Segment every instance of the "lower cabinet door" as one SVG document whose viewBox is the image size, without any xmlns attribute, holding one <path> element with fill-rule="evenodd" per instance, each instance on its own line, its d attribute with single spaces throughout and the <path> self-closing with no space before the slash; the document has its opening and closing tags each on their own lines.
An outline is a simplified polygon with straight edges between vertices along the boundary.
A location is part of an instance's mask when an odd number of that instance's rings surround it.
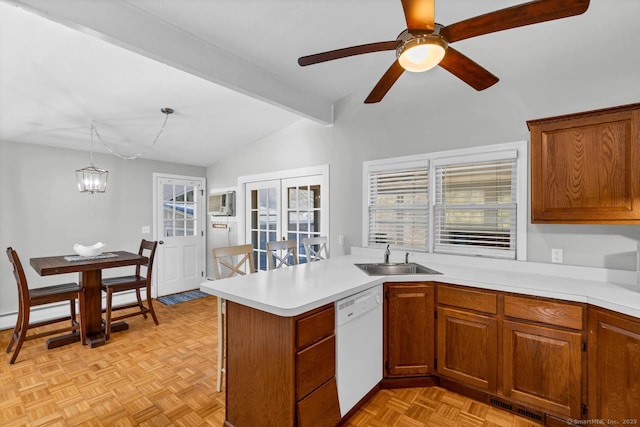
<svg viewBox="0 0 640 427">
<path fill-rule="evenodd" d="M 487 392 L 496 392 L 497 355 L 498 351 L 497 342 L 497 319 L 456 309 L 438 307 L 438 364 L 437 371 L 439 375 Z"/>
<path fill-rule="evenodd" d="M 433 374 L 435 354 L 434 347 L 434 303 L 434 285 L 425 283 L 413 284 L 395 284 L 385 284 L 387 300 L 385 306 L 385 332 L 386 358 L 385 377 L 399 377 L 422 376 Z"/>
<path fill-rule="evenodd" d="M 582 387 L 582 333 L 508 321 L 504 321 L 503 328 L 503 391 L 506 397 L 532 406 L 561 417 L 581 419 Z"/>
<path fill-rule="evenodd" d="M 640 423 L 640 321 L 620 314 L 605 312 L 595 309 L 589 309 L 589 364 L 588 368 L 589 388 L 589 418 L 615 420 L 619 425 Z"/>
</svg>

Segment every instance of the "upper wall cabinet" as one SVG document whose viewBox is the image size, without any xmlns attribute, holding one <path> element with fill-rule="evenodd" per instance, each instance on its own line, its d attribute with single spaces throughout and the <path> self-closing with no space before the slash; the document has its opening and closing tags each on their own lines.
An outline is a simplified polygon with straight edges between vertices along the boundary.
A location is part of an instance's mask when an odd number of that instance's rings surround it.
<svg viewBox="0 0 640 427">
<path fill-rule="evenodd" d="M 600 223 L 625 224 L 640 223 L 640 103 L 618 107 L 530 121 L 526 122 L 531 132 L 531 195 L 532 223 Z"/>
</svg>

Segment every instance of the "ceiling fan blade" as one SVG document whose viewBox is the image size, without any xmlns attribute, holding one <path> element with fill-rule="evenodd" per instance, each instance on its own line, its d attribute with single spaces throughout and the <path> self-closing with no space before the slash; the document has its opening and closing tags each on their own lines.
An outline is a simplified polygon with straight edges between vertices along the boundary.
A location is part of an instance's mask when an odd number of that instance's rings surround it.
<svg viewBox="0 0 640 427">
<path fill-rule="evenodd" d="M 408 29 L 434 30 L 435 14 L 434 0 L 401 0 Z"/>
<path fill-rule="evenodd" d="M 499 79 L 494 75 L 466 56 L 449 46 L 443 59 L 439 65 L 475 89 L 479 91 L 483 90 L 497 83 Z"/>
<path fill-rule="evenodd" d="M 355 46 L 319 53 L 301 57 L 297 60 L 300 66 L 305 66 L 356 55 L 389 50 L 395 50 L 400 42 L 396 40 L 391 41 L 379 42 Z"/>
<path fill-rule="evenodd" d="M 442 34 L 450 43 L 490 33 L 552 20 L 559 19 L 581 14 L 587 10 L 590 0 L 537 0 L 481 15 L 447 26 L 442 30 Z"/>
<path fill-rule="evenodd" d="M 396 59 L 381 78 L 363 103 L 367 104 L 380 102 L 393 85 L 405 70 Z"/>
</svg>

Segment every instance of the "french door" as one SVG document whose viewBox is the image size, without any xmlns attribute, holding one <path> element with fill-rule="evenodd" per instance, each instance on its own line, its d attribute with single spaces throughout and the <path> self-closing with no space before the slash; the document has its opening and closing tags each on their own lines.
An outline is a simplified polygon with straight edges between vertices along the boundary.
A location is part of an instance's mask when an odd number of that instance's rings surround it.
<svg viewBox="0 0 640 427">
<path fill-rule="evenodd" d="M 246 197 L 246 241 L 252 244 L 254 252 L 254 265 L 257 270 L 267 270 L 266 242 L 278 240 L 281 233 L 281 191 L 280 180 L 274 180 L 272 181 L 253 182 L 247 184 L 245 193 Z"/>
<path fill-rule="evenodd" d="M 255 265 L 258 270 L 267 270 L 266 242 L 280 240 L 293 240 L 297 242 L 299 263 L 304 263 L 307 259 L 302 242 L 303 238 L 324 235 L 328 236 L 328 188 L 326 176 L 321 175 L 304 176 L 253 182 L 248 182 L 245 187 L 246 231 L 246 241 L 251 243 L 254 249 Z"/>
<path fill-rule="evenodd" d="M 157 261 L 155 272 L 158 296 L 167 295 L 198 288 L 200 283 L 204 280 L 204 204 L 203 200 L 204 178 L 197 178 L 156 175 L 155 180 L 155 236 L 159 243 L 157 251 Z"/>
</svg>

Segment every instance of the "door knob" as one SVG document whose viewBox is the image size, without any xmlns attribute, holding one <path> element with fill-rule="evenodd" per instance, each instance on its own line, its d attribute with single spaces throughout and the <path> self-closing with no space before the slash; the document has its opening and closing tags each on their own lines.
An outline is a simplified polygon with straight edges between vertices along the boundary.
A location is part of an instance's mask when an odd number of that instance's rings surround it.
<svg viewBox="0 0 640 427">
<path fill-rule="evenodd" d="M 164 241 L 161 240 L 157 243 L 161 244 L 164 244 Z"/>
</svg>

